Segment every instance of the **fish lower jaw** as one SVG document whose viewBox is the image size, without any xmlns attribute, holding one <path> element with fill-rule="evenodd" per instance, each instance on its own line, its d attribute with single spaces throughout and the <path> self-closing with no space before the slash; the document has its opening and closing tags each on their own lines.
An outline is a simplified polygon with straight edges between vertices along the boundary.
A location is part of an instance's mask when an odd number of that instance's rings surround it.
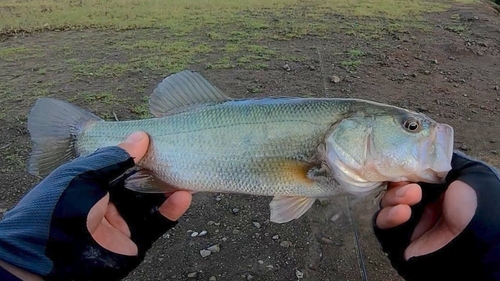
<svg viewBox="0 0 500 281">
<path fill-rule="evenodd" d="M 363 178 L 358 174 L 355 170 L 351 169 L 342 163 L 337 162 L 333 165 L 331 165 L 331 169 L 333 173 L 335 178 L 342 187 L 346 192 L 353 195 L 357 197 L 364 197 L 371 194 L 381 187 L 385 183 L 381 181 L 370 181 Z"/>
</svg>

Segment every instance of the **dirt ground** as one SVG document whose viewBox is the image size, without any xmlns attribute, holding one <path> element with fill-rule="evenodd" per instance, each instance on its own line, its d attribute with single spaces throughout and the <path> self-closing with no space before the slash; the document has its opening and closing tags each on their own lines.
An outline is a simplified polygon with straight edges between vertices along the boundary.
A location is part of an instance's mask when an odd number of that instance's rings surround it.
<svg viewBox="0 0 500 281">
<path fill-rule="evenodd" d="M 205 78 L 233 97 L 277 96 L 353 97 L 374 100 L 424 112 L 439 121 L 448 123 L 455 128 L 457 148 L 500 167 L 500 113 L 500 16 L 489 4 L 471 6 L 454 6 L 451 10 L 427 16 L 429 30 L 411 29 L 405 32 L 386 33 L 376 40 L 336 33 L 321 37 L 307 36 L 287 41 L 266 40 L 258 43 L 301 58 L 287 61 L 281 58 L 270 58 L 263 69 L 248 69 L 236 67 L 228 69 L 207 67 L 207 63 L 192 63 L 189 68 L 200 71 Z M 283 225 L 268 223 L 270 198 L 227 194 L 196 194 L 190 209 L 175 228 L 157 242 L 142 265 L 129 276 L 127 280 L 335 280 L 401 280 L 389 264 L 373 236 L 370 226 L 371 205 L 354 205 L 350 221 L 346 200 L 325 206 L 318 204 L 300 219 Z M 110 46 L 114 42 L 131 43 L 138 38 L 157 38 L 161 31 L 86 31 L 48 32 L 26 36 L 9 37 L 0 42 L 0 48 L 16 48 L 11 57 L 0 57 L 0 120 L 1 124 L 0 151 L 0 207 L 2 212 L 13 206 L 22 195 L 39 180 L 26 173 L 26 162 L 30 149 L 29 137 L 26 127 L 27 112 L 38 96 L 52 96 L 70 101 L 107 118 L 134 119 L 146 115 L 146 98 L 159 81 L 169 74 L 156 70 L 140 70 L 118 75 L 79 75 L 73 59 L 92 59 L 96 62 L 122 62 L 124 54 Z M 203 258 L 199 251 L 217 243 L 221 250 Z M 42 52 L 37 54 L 23 53 L 23 48 L 30 49 L 34 46 Z M 208 231 L 204 237 L 191 237 L 191 232 Z M 340 219 L 333 221 L 329 217 L 340 214 Z M 210 54 L 213 61 L 221 54 Z M 332 24 L 342 19 L 332 17 Z"/>
</svg>

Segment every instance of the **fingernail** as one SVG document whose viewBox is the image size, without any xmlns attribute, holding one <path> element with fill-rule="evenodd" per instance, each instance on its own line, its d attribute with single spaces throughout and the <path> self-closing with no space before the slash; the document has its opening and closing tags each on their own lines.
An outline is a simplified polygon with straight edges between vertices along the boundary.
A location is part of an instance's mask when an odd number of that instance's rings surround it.
<svg viewBox="0 0 500 281">
<path fill-rule="evenodd" d="M 144 137 L 144 134 L 141 132 L 135 132 L 130 135 L 129 135 L 125 141 L 127 143 L 131 143 L 131 144 L 140 142 Z"/>
<path fill-rule="evenodd" d="M 395 192 L 395 195 L 399 197 L 404 197 L 406 193 L 406 192 L 408 189 L 408 185 L 407 185 L 405 186 L 404 186 L 399 189 Z"/>
</svg>

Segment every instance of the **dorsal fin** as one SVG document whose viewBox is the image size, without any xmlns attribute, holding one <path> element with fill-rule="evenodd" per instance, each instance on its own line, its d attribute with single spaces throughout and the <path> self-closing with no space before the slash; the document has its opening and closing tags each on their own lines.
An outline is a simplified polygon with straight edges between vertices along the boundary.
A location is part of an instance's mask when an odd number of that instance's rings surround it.
<svg viewBox="0 0 500 281">
<path fill-rule="evenodd" d="M 156 117 L 164 116 L 174 112 L 177 112 L 183 109 L 197 105 L 220 103 L 231 99 L 218 89 L 212 85 L 199 74 L 190 70 L 185 70 L 183 71 L 169 76 L 162 81 L 155 89 L 149 99 L 149 105 L 151 113 Z"/>
</svg>

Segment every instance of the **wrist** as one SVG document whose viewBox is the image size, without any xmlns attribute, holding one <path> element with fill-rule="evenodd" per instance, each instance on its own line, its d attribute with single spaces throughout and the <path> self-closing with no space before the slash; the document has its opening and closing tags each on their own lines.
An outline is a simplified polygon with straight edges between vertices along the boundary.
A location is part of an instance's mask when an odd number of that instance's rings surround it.
<svg viewBox="0 0 500 281">
<path fill-rule="evenodd" d="M 26 281 L 43 281 L 43 279 L 39 276 L 30 272 L 10 264 L 2 260 L 0 260 L 0 267 L 1 267 L 13 275 L 21 280 Z"/>
</svg>

